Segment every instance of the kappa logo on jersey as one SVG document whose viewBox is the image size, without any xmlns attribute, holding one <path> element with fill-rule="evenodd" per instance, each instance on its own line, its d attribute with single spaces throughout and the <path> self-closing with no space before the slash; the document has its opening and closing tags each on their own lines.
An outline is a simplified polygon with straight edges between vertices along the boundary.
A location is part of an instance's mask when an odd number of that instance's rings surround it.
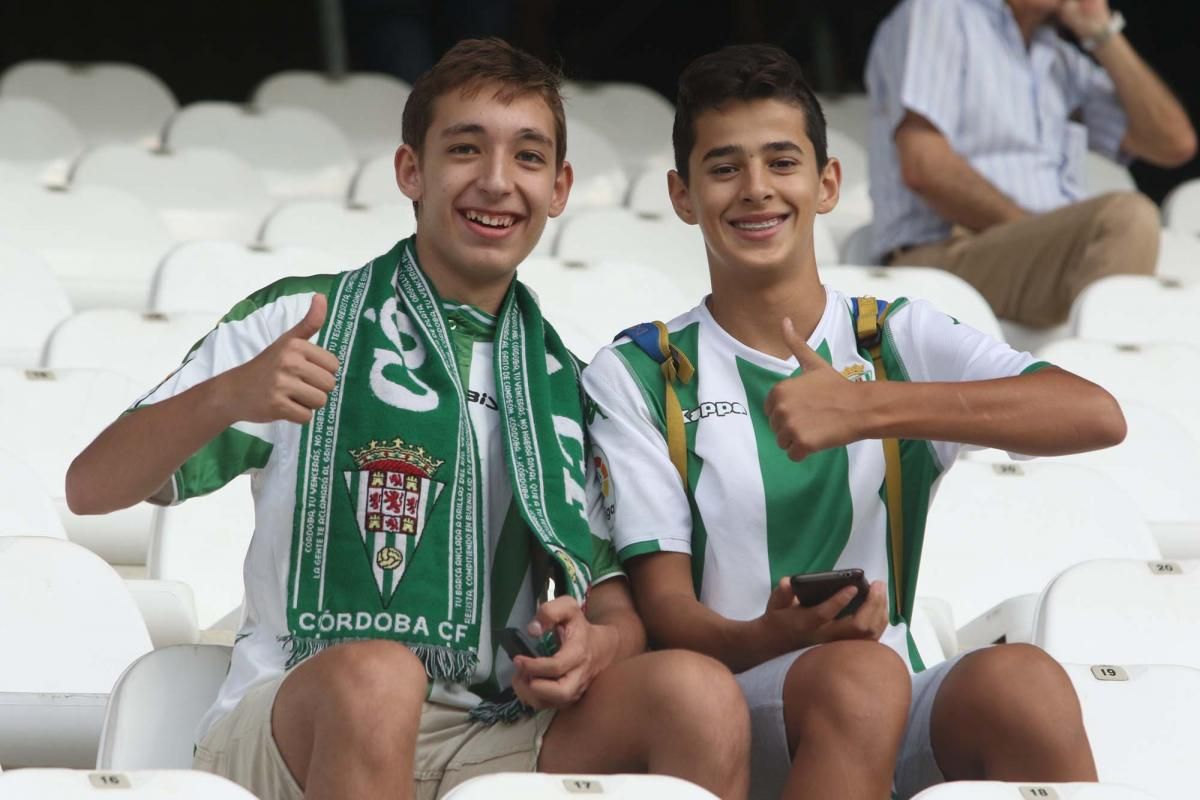
<svg viewBox="0 0 1200 800">
<path fill-rule="evenodd" d="M 422 447 L 409 445 L 399 438 L 388 441 L 372 441 L 365 447 L 349 451 L 358 469 L 342 473 L 355 508 L 359 531 L 384 607 L 388 606 L 413 554 L 420 543 L 426 521 L 446 484 L 431 479 L 444 462 L 429 455 Z"/>
<path fill-rule="evenodd" d="M 468 390 L 467 395 L 468 402 L 472 403 L 476 403 L 492 411 L 498 411 L 498 405 L 495 397 L 485 392 L 479 392 L 475 390 Z"/>
<path fill-rule="evenodd" d="M 730 415 L 749 415 L 745 405 L 739 402 L 715 401 L 717 402 L 703 402 L 697 408 L 683 410 L 685 423 L 692 423 L 711 416 L 724 417 Z"/>
</svg>

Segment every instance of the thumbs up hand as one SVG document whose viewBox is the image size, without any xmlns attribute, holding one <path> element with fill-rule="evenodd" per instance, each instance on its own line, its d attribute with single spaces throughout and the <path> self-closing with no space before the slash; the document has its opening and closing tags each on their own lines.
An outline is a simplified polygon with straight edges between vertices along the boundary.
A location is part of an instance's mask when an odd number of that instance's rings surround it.
<svg viewBox="0 0 1200 800">
<path fill-rule="evenodd" d="M 782 325 L 784 340 L 801 365 L 802 373 L 781 381 L 769 392 L 764 407 L 771 430 L 776 434 L 779 447 L 786 451 L 792 460 L 799 461 L 817 451 L 839 446 L 864 438 L 861 434 L 864 410 L 861 403 L 862 389 L 845 378 L 815 352 L 796 331 L 790 319 L 785 318 Z"/>
<path fill-rule="evenodd" d="M 335 386 L 335 376 L 339 367 L 338 359 L 326 350 L 310 342 L 310 338 L 320 331 L 326 317 L 327 299 L 323 294 L 314 294 L 309 308 L 304 318 L 253 359 L 225 373 L 225 385 L 221 396 L 231 421 L 243 421 L 267 423 L 282 420 L 303 424 L 311 419 L 313 411 L 324 406 L 328 394 Z"/>
</svg>

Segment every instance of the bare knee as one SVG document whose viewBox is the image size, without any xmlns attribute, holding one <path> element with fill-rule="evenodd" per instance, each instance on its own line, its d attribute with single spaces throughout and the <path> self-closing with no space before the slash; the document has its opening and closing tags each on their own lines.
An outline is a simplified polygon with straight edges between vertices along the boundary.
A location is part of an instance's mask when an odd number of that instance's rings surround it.
<svg viewBox="0 0 1200 800">
<path fill-rule="evenodd" d="M 731 672 L 720 662 L 701 654 L 680 650 L 669 650 L 653 653 L 654 669 L 649 672 L 645 686 L 648 695 L 646 699 L 654 707 L 677 717 L 683 715 L 690 724 L 710 726 L 726 731 L 730 736 L 749 733 L 749 717 L 744 698 Z"/>
<path fill-rule="evenodd" d="M 907 717 L 911 696 L 911 678 L 907 666 L 893 650 L 877 642 L 861 641 L 841 641 L 823 645 L 807 652 L 796 660 L 789 671 L 784 686 L 784 707 L 790 746 L 794 749 L 806 736 L 836 734 L 860 739 L 864 736 L 876 736 L 883 731 L 893 731 L 896 739 L 902 734 Z"/>
<path fill-rule="evenodd" d="M 1011 729 L 1013 733 L 1045 740 L 1082 726 L 1081 713 L 1077 695 L 1069 678 L 1061 666 L 1040 648 L 1026 644 L 1009 644 L 978 651 L 964 658 L 948 675 L 935 703 L 935 714 L 939 705 L 952 706 L 965 718 L 985 721 L 996 729 Z"/>
<path fill-rule="evenodd" d="M 320 653 L 301 666 L 285 685 L 303 676 L 305 685 L 294 689 L 308 692 L 314 699 L 314 723 L 337 723 L 341 736 L 361 734 L 367 738 L 386 739 L 388 734 L 406 734 L 418 724 L 421 704 L 426 693 L 428 681 L 422 662 L 406 647 L 394 642 L 376 640 L 341 644 Z"/>
</svg>

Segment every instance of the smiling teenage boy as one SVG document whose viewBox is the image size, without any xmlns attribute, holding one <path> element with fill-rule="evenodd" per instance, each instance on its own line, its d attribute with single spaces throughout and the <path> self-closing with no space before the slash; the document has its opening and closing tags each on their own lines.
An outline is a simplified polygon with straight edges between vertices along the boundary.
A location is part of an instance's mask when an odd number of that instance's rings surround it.
<svg viewBox="0 0 1200 800">
<path fill-rule="evenodd" d="M 190 352 L 181 367 L 79 455 L 68 474 L 68 501 L 78 513 L 101 513 L 142 501 L 177 502 L 213 491 L 244 471 L 253 474 L 257 524 L 247 557 L 245 613 L 228 676 L 199 730 L 196 766 L 231 777 L 264 798 L 435 797 L 474 775 L 500 771 L 659 772 L 687 778 L 726 798 L 746 795 L 749 719 L 730 672 L 712 659 L 684 651 L 644 654 L 644 634 L 609 542 L 590 529 L 579 367 L 514 274 L 551 217 L 562 212 L 572 183 L 557 76 L 539 61 L 497 40 L 460 42 L 415 85 L 402 117 L 404 144 L 396 151 L 396 182 L 417 207 L 417 234 L 360 269 L 334 275 L 284 279 L 243 300 Z M 497 630 L 529 625 L 534 635 L 557 632 L 561 647 L 552 657 L 517 656 L 515 665 L 497 648 Z M 561 596 L 536 605 L 549 573 Z"/>
<path fill-rule="evenodd" d="M 595 464 L 604 481 L 606 513 L 650 638 L 659 647 L 686 647 L 719 659 L 734 671 L 751 708 L 753 796 L 868 798 L 907 797 L 942 779 L 1095 780 L 1095 771 L 1076 696 L 1065 673 L 1038 648 L 1012 644 L 977 651 L 925 670 L 908 632 L 926 513 L 936 479 L 953 463 L 961 442 L 1040 456 L 1114 445 L 1124 436 L 1123 414 L 1104 390 L 1010 348 L 918 301 L 894 300 L 884 317 L 881 354 L 889 380 L 880 380 L 871 356 L 857 339 L 852 299 L 821 284 L 814 259 L 813 216 L 835 208 L 841 165 L 826 156 L 824 118 L 794 59 L 773 46 L 732 46 L 696 60 L 681 76 L 674 131 L 676 170 L 669 174 L 669 192 L 679 218 L 702 229 L 713 292 L 699 306 L 667 324 L 670 344 L 695 368 L 671 379 L 683 416 L 680 450 L 673 459 L 662 360 L 627 337 L 603 349 L 585 372 Z M 794 574 L 861 567 L 872 582 L 863 606 L 851 616 L 835 619 L 857 591 L 848 587 L 814 608 L 799 607 L 788 580 Z M 895 504 L 898 543 L 891 543 L 883 439 L 899 440 L 902 503 Z"/>
</svg>

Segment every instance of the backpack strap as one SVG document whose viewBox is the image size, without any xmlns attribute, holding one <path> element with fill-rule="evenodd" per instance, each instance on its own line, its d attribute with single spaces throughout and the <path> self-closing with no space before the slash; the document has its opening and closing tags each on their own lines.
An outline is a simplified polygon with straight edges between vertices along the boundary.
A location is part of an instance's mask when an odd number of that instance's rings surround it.
<svg viewBox="0 0 1200 800">
<path fill-rule="evenodd" d="M 626 336 L 660 366 L 665 385 L 665 411 L 666 436 L 670 458 L 686 490 L 688 485 L 687 472 L 687 449 L 683 413 L 675 388 L 676 383 L 687 385 L 696 371 L 687 356 L 670 342 L 667 327 L 661 320 L 639 324 L 626 329 L 617 335 L 616 339 Z"/>
<path fill-rule="evenodd" d="M 901 463 L 899 441 L 894 438 L 882 439 L 885 461 L 885 484 L 887 500 L 889 536 L 897 614 L 902 617 L 904 613 L 903 604 L 906 589 L 903 585 L 904 563 Z M 887 381 L 888 377 L 882 354 L 883 324 L 889 309 L 888 303 L 869 296 L 851 299 L 852 311 L 858 344 L 869 352 L 873 362 L 877 381 Z"/>
</svg>

